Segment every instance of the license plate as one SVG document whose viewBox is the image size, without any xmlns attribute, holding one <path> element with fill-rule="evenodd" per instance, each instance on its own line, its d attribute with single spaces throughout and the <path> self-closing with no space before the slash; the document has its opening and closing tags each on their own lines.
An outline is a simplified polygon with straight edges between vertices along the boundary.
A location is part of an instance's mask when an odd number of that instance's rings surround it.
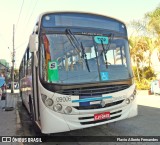
<svg viewBox="0 0 160 145">
<path fill-rule="evenodd" d="M 102 112 L 104 113 L 94 114 L 94 120 L 101 120 L 105 119 L 110 118 L 110 112 Z"/>
</svg>

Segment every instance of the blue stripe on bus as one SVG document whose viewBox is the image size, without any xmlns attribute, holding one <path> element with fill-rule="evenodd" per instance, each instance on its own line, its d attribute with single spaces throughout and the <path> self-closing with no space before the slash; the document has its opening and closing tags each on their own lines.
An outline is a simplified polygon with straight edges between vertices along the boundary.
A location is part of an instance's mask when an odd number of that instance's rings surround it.
<svg viewBox="0 0 160 145">
<path fill-rule="evenodd" d="M 91 98 L 87 98 L 76 100 L 72 100 L 72 103 L 83 102 L 95 101 L 99 101 L 100 100 L 112 98 L 112 96 L 106 96 L 104 97 L 99 97 Z"/>
</svg>

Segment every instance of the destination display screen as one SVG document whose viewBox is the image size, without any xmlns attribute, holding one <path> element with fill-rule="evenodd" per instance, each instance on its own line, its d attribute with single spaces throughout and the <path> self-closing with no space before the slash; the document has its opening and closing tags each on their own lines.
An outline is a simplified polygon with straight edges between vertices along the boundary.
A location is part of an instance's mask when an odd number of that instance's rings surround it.
<svg viewBox="0 0 160 145">
<path fill-rule="evenodd" d="M 81 27 L 92 28 L 107 29 L 120 32 L 121 33 L 126 33 L 126 29 L 124 25 L 124 24 L 119 21 L 108 17 L 97 15 L 90 14 L 74 13 L 55 13 L 53 14 L 47 14 L 42 17 L 42 27 L 48 28 L 55 27 L 68 27 L 66 26 L 75 27 Z"/>
</svg>

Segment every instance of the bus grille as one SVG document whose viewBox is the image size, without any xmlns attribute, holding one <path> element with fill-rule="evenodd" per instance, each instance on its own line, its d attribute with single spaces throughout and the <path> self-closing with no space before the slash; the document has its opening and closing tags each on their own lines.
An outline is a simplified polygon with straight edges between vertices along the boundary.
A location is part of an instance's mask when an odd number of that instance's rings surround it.
<svg viewBox="0 0 160 145">
<path fill-rule="evenodd" d="M 95 124 L 96 123 L 104 122 L 115 119 L 120 117 L 122 115 L 118 115 L 111 117 L 107 119 L 100 120 L 92 121 L 80 122 L 80 124 L 83 125 Z M 83 120 L 90 119 L 94 119 L 94 116 L 90 116 L 92 117 L 80 117 L 79 119 L 80 121 Z M 122 112 L 122 110 L 121 110 L 114 112 L 110 113 L 110 115 L 117 114 Z"/>
<path fill-rule="evenodd" d="M 69 89 L 58 91 L 56 92 L 59 93 L 67 95 L 86 95 L 91 96 L 92 94 L 96 95 L 103 94 L 107 94 L 123 90 L 129 88 L 129 85 L 125 84 L 120 84 L 122 85 L 113 85 L 101 86 L 89 87 L 83 88 Z"/>
<path fill-rule="evenodd" d="M 124 100 L 125 99 L 118 101 L 110 103 L 105 104 L 105 106 L 103 107 L 99 104 L 92 105 L 88 106 L 73 106 L 75 109 L 80 110 L 94 109 L 97 109 L 104 108 L 116 105 L 121 104 Z"/>
</svg>

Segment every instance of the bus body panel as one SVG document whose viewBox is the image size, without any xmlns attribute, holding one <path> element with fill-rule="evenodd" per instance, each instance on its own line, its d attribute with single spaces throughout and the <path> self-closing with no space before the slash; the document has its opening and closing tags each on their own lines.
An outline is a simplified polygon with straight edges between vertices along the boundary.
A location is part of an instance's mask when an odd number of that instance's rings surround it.
<svg viewBox="0 0 160 145">
<path fill-rule="evenodd" d="M 20 80 L 20 87 L 21 97 L 23 102 L 25 106 L 28 111 L 29 112 L 30 112 L 29 101 L 29 95 L 33 96 L 32 95 L 32 76 L 28 76 L 24 77 L 24 78 Z"/>
<path fill-rule="evenodd" d="M 45 134 L 54 133 L 59 132 L 70 131 L 70 130 L 66 122 L 63 117 L 64 116 L 59 113 L 53 113 L 52 110 L 49 109 L 44 106 L 43 103 L 41 103 L 40 108 L 40 112 L 41 128 L 41 132 Z"/>
<path fill-rule="evenodd" d="M 113 122 L 117 121 L 136 116 L 138 112 L 137 113 L 137 109 L 136 98 L 129 104 L 126 104 L 125 100 L 120 104 L 104 108 L 99 109 L 81 110 L 77 110 L 74 112 L 73 110 L 73 114 L 68 114 L 55 112 L 54 110 L 50 109 L 45 106 L 41 98 L 40 100 L 41 123 L 41 127 L 42 133 L 51 133 L 62 132 L 79 129 L 84 128 L 91 127 L 104 124 Z M 109 115 L 111 116 L 109 117 L 114 118 L 106 121 L 101 120 L 100 122 L 94 123 L 94 114 L 102 113 L 104 112 L 111 112 L 109 113 L 113 115 Z M 132 85 L 131 87 L 125 90 L 118 92 L 110 94 L 106 94 L 109 96 L 113 96 L 111 95 L 117 96 L 117 95 L 122 96 L 124 95 L 124 93 L 126 98 L 130 96 L 134 91 L 135 87 L 135 85 Z M 39 83 L 40 86 L 41 94 L 47 94 L 47 95 L 56 97 L 53 92 L 47 93 L 48 91 L 40 84 Z M 76 96 L 71 96 L 72 100 L 74 100 L 74 97 Z M 78 119 L 80 118 L 84 118 L 83 120 Z M 66 105 L 62 104 L 63 107 L 66 107 L 64 106 Z M 74 103 L 71 105 L 74 106 Z M 89 116 L 89 119 L 84 119 L 87 118 L 88 118 Z M 105 101 L 107 102 L 107 98 Z M 115 99 L 117 98 L 115 97 L 114 97 Z"/>
</svg>

